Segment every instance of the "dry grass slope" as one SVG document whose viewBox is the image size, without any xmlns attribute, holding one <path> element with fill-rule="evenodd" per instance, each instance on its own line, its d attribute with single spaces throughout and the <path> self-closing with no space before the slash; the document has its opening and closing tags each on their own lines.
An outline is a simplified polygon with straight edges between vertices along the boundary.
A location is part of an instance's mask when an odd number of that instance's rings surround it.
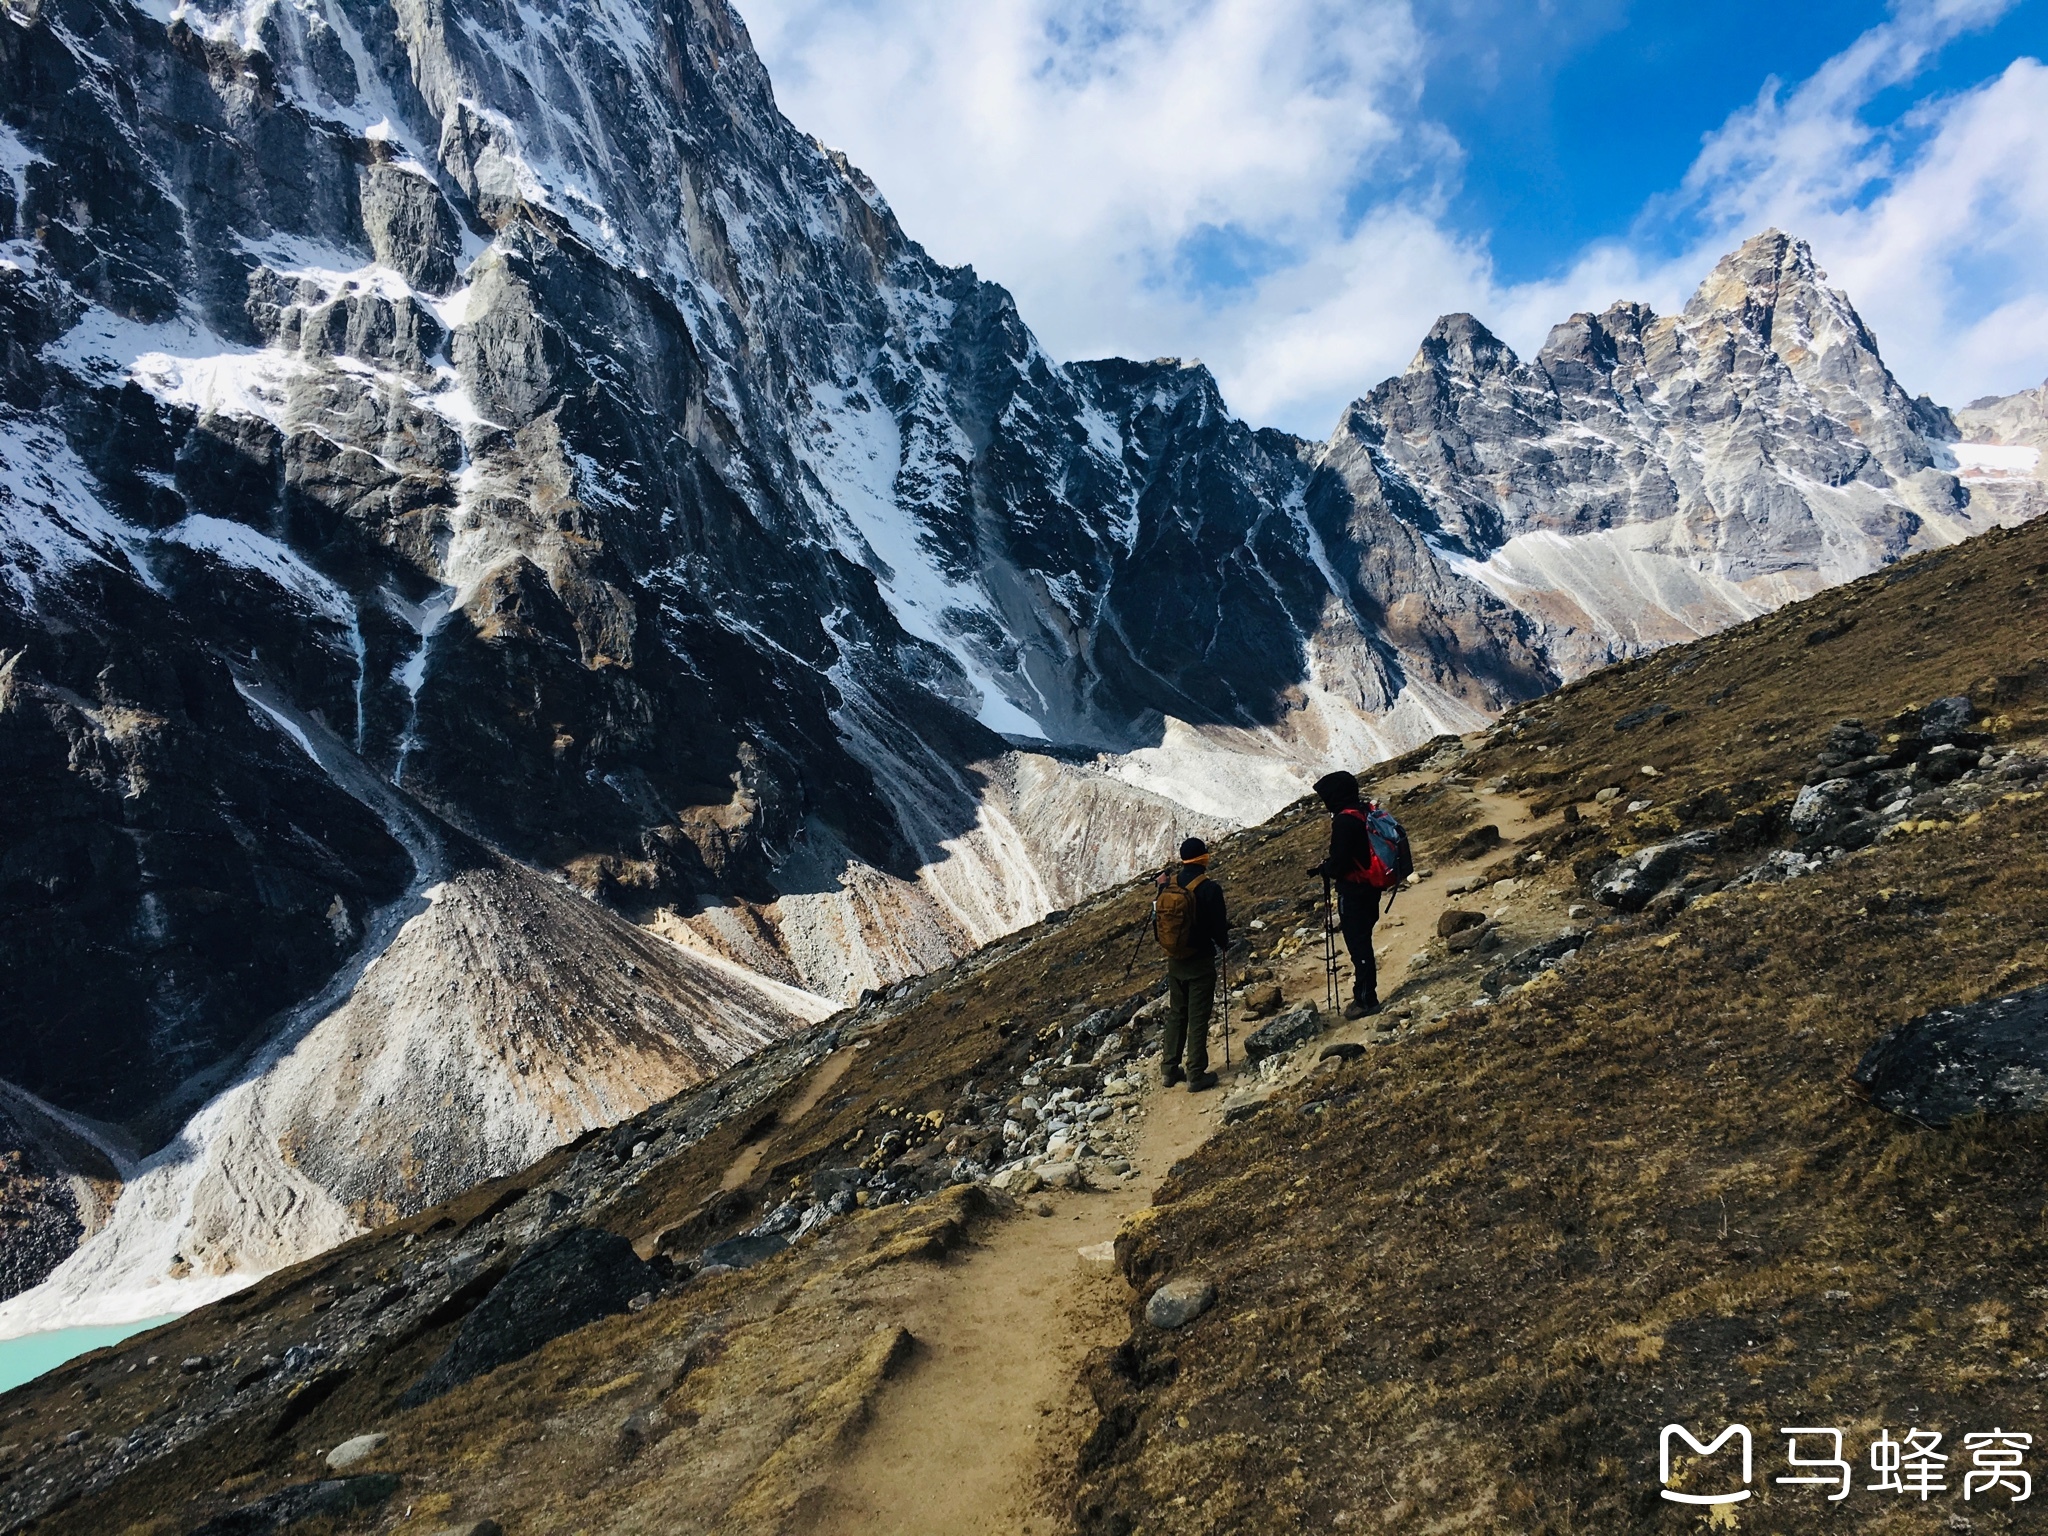
<svg viewBox="0 0 2048 1536">
<path fill-rule="evenodd" d="M 2048 982 L 2048 799 L 2016 793 L 1981 814 L 1887 841 L 1796 884 L 1728 889 L 1668 919 L 1634 918 L 1600 930 L 1579 961 L 1491 1009 L 1455 1011 L 1412 1044 L 1321 1075 L 1188 1161 L 1122 1249 L 1134 1283 L 1193 1269 L 1215 1278 L 1223 1300 L 1199 1323 L 1171 1337 L 1135 1324 L 1123 1358 L 1097 1363 L 1098 1399 L 1120 1406 L 1127 1433 L 1098 1439 L 1078 1517 L 1089 1531 L 1619 1531 L 1701 1523 L 1659 1501 L 1654 1471 L 1660 1425 L 1749 1423 L 1761 1461 L 1783 1469 L 1778 1424 L 1839 1425 L 1859 1447 L 1881 1428 L 2048 1430 L 2048 1123 L 1975 1123 L 1933 1133 L 1874 1110 L 1844 1080 L 1871 1040 L 1922 1011 Z M 2005 739 L 2038 737 L 2048 713 L 2048 641 L 2037 591 L 2048 570 L 2048 528 L 2037 526 L 1923 559 L 1724 636 L 1598 676 L 1518 713 L 1460 773 L 1503 776 L 1551 803 L 1582 802 L 1607 784 L 1654 784 L 1655 808 L 1549 834 L 1552 869 L 1594 844 L 1615 850 L 1788 801 L 1838 716 L 1878 722 L 1942 694 L 1969 693 Z M 1775 1531 L 1842 1528 L 1847 1510 L 1766 1480 L 1740 1520 Z M 1947 1511 L 1858 1492 L 1856 1530 L 1934 1530 Z M 1977 1500 L 1968 1510 L 1979 1531 L 2015 1528 L 2013 1507 Z M 1669 711 L 1623 731 L 1613 723 L 1660 704 Z"/>
</svg>

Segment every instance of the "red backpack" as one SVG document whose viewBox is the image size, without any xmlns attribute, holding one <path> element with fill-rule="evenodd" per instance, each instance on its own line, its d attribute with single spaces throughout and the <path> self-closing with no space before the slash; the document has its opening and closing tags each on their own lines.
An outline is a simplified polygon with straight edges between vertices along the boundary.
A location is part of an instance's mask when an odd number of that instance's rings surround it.
<svg viewBox="0 0 2048 1536">
<path fill-rule="evenodd" d="M 1396 819 L 1375 802 L 1365 807 L 1346 807 L 1338 815 L 1354 818 L 1364 824 L 1368 834 L 1369 862 L 1354 862 L 1353 870 L 1341 872 L 1337 878 L 1348 883 L 1367 885 L 1377 890 L 1385 890 L 1401 883 L 1413 870 L 1413 862 L 1407 835 Z"/>
</svg>

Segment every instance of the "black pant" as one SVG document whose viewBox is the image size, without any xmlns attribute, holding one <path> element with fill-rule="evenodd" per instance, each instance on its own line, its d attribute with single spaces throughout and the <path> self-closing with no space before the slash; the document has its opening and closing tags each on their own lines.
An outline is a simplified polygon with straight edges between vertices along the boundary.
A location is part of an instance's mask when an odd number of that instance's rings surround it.
<svg viewBox="0 0 2048 1536">
<path fill-rule="evenodd" d="M 1354 999 L 1368 1002 L 1377 1002 L 1376 965 L 1373 949 L 1373 929 L 1379 914 L 1379 891 L 1367 885 L 1344 882 L 1337 885 L 1339 925 L 1352 960 L 1354 973 Z"/>
</svg>

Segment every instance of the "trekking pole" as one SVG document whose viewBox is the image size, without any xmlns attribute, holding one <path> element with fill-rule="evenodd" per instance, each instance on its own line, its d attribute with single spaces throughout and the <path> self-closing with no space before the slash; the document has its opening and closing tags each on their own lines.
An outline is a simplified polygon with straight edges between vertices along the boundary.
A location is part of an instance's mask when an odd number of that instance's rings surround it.
<svg viewBox="0 0 2048 1536">
<path fill-rule="evenodd" d="M 1156 928 L 1157 916 L 1157 888 L 1155 884 L 1149 923 L 1141 920 L 1136 929 L 1134 945 L 1124 978 L 1127 982 L 1135 968 L 1136 962 L 1142 952 L 1144 939 L 1148 930 Z"/>
<path fill-rule="evenodd" d="M 1222 1021 L 1225 1047 L 1226 1069 L 1231 1067 L 1231 1046 L 1229 1014 L 1228 949 L 1226 945 L 1221 956 L 1222 1010 Z"/>
<path fill-rule="evenodd" d="M 1323 930 L 1326 985 L 1326 1006 L 1333 1012 L 1337 1009 L 1338 987 L 1335 942 L 1333 889 L 1329 875 L 1324 876 Z"/>
</svg>

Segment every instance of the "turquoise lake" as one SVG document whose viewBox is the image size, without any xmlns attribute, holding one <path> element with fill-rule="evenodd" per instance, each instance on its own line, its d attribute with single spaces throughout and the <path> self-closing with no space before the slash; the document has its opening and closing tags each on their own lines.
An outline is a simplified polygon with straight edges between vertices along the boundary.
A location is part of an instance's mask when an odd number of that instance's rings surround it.
<svg viewBox="0 0 2048 1536">
<path fill-rule="evenodd" d="M 124 1324 L 67 1328 L 0 1340 L 0 1391 L 11 1390 L 86 1352 L 112 1344 L 172 1320 L 171 1315 Z"/>
</svg>

